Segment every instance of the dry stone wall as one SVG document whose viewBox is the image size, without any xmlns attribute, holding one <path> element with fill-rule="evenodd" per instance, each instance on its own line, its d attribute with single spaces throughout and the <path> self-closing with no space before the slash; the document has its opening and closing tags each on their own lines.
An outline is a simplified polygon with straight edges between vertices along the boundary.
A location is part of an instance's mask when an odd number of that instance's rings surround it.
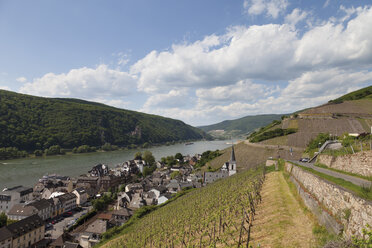
<svg viewBox="0 0 372 248">
<path fill-rule="evenodd" d="M 318 156 L 317 162 L 325 165 L 331 168 L 353 173 L 365 176 L 372 176 L 372 151 L 365 151 L 354 154 L 350 154 L 341 156 L 334 156 L 322 154 Z"/>
<path fill-rule="evenodd" d="M 307 204 L 310 209 L 314 211 L 314 202 L 316 202 L 321 213 L 315 215 L 322 219 L 319 221 L 326 226 L 328 230 L 333 229 L 333 232 L 337 232 L 343 224 L 343 236 L 350 238 L 354 236 L 362 237 L 362 229 L 366 227 L 367 224 L 372 225 L 372 202 L 363 199 L 357 196 L 345 189 L 322 179 L 298 167 L 286 162 L 285 167 L 286 171 L 290 173 L 292 178 L 306 194 L 300 194 L 304 200 L 305 204 L 309 201 L 310 197 L 313 201 L 310 205 Z"/>
</svg>

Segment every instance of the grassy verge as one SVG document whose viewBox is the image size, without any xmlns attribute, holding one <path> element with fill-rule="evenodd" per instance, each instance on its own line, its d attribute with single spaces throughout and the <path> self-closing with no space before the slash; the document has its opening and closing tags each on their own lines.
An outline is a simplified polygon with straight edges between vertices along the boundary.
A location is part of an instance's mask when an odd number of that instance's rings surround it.
<svg viewBox="0 0 372 248">
<path fill-rule="evenodd" d="M 345 171 L 332 168 L 320 163 L 315 163 L 314 165 L 318 167 L 323 168 L 337 172 L 347 175 L 353 176 L 356 177 L 370 181 L 372 181 L 372 176 L 365 176 L 349 172 L 347 172 Z"/>
<path fill-rule="evenodd" d="M 313 174 L 318 176 L 326 180 L 336 184 L 349 190 L 353 192 L 360 197 L 365 199 L 368 200 L 372 200 L 372 188 L 370 187 L 368 188 L 359 186 L 352 183 L 343 179 L 334 177 L 317 171 L 313 169 L 306 167 L 293 163 L 292 164 L 312 173 Z"/>
<path fill-rule="evenodd" d="M 322 247 L 328 242 L 342 239 L 339 236 L 329 233 L 324 226 L 322 226 L 319 224 L 317 219 L 308 208 L 307 208 L 298 192 L 296 187 L 294 183 L 290 180 L 290 174 L 284 171 L 283 174 L 284 178 L 288 185 L 291 193 L 295 197 L 304 213 L 306 215 L 310 218 L 313 223 L 313 225 L 312 232 L 316 239 L 316 247 Z"/>
</svg>

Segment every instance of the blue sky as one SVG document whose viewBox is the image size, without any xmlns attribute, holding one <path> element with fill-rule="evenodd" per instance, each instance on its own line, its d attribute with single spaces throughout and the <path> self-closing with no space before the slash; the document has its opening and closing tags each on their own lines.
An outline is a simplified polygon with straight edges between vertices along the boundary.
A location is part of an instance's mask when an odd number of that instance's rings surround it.
<svg viewBox="0 0 372 248">
<path fill-rule="evenodd" d="M 286 113 L 321 104 L 344 93 L 372 84 L 372 10 L 370 1 L 333 0 L 315 1 L 267 0 L 220 0 L 106 1 L 25 1 L 0 1 L 0 88 L 28 94 L 50 97 L 72 97 L 101 102 L 113 106 L 180 119 L 192 125 L 210 124 L 227 119 L 234 119 L 248 115 L 270 113 Z"/>
</svg>

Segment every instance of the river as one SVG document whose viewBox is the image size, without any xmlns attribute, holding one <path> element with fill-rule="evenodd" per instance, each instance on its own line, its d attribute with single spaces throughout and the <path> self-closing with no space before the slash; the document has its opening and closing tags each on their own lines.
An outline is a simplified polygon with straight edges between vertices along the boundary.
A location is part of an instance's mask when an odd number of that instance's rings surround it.
<svg viewBox="0 0 372 248">
<path fill-rule="evenodd" d="M 80 154 L 70 154 L 58 156 L 54 156 L 8 160 L 4 160 L 0 161 L 0 191 L 5 187 L 10 187 L 18 185 L 29 186 L 33 186 L 38 180 L 40 178 L 47 173 L 51 174 L 55 173 L 72 177 L 87 173 L 92 167 L 99 163 L 103 163 L 109 165 L 111 167 L 128 160 L 133 159 L 134 155 L 137 151 L 150 150 L 158 161 L 161 157 L 174 155 L 178 152 L 182 153 L 183 155 L 201 153 L 208 150 L 212 150 L 223 149 L 229 146 L 229 141 L 197 141 L 190 145 L 186 145 L 183 143 L 167 146 L 158 146 L 145 149 L 121 150 L 109 152 L 100 152 Z"/>
</svg>

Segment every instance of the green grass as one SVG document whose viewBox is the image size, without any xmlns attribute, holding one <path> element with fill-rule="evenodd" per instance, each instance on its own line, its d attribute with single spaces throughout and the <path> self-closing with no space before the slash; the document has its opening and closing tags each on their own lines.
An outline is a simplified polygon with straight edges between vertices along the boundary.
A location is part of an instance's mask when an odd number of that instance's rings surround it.
<svg viewBox="0 0 372 248">
<path fill-rule="evenodd" d="M 337 172 L 347 175 L 353 176 L 356 177 L 370 181 L 372 181 L 372 176 L 365 176 L 349 172 L 347 172 L 345 171 L 332 168 L 320 163 L 315 163 L 314 165 L 318 167 L 323 168 Z"/>
<path fill-rule="evenodd" d="M 297 132 L 297 129 L 291 128 L 286 129 L 276 128 L 277 129 L 266 131 L 264 132 L 256 135 L 251 138 L 250 137 L 250 141 L 254 143 L 270 139 L 277 137 L 283 136 Z"/>
<path fill-rule="evenodd" d="M 330 233 L 327 231 L 325 227 L 318 224 L 316 224 L 313 228 L 312 233 L 316 236 L 318 243 L 319 247 L 323 247 L 326 244 L 331 241 L 337 241 L 341 240 L 341 237 L 338 236 Z"/>
<path fill-rule="evenodd" d="M 298 192 L 298 191 L 295 185 L 290 179 L 290 175 L 285 170 L 283 173 L 284 178 L 288 185 L 291 192 L 299 203 L 300 206 L 305 214 L 309 216 L 313 223 L 313 227 L 312 231 L 316 239 L 316 246 L 319 247 L 323 247 L 326 243 L 330 241 L 338 240 L 341 238 L 336 235 L 329 233 L 325 227 L 319 224 L 317 219 L 309 209 L 307 208 Z"/>
<path fill-rule="evenodd" d="M 313 169 L 303 166 L 293 163 L 292 164 L 312 173 L 313 174 L 318 176 L 326 180 L 336 184 L 340 186 L 353 192 L 360 197 L 367 200 L 372 200 L 372 188 L 370 187 L 368 188 L 359 186 L 352 183 L 343 179 L 334 177 L 317 171 Z"/>
</svg>

